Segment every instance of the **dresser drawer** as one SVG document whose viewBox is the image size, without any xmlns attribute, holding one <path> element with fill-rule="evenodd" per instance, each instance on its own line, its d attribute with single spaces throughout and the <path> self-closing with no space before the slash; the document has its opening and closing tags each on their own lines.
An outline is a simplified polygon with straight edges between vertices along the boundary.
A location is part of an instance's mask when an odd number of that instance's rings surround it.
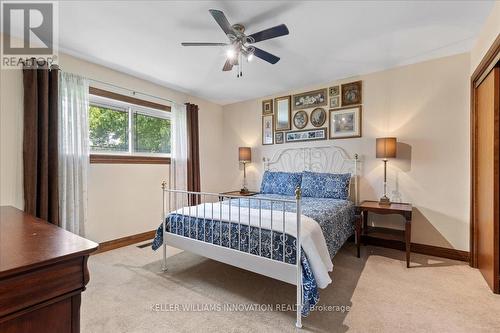
<svg viewBox="0 0 500 333">
<path fill-rule="evenodd" d="M 72 291 L 84 289 L 84 257 L 79 257 L 49 265 L 49 266 L 39 268 L 9 277 L 4 278 L 0 280 L 0 318 L 7 315 Z"/>
</svg>

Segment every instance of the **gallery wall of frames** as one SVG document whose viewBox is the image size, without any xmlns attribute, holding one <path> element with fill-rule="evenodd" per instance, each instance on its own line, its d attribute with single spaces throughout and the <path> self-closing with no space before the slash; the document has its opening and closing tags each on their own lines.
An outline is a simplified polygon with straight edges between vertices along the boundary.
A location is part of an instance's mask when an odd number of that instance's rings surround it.
<svg viewBox="0 0 500 333">
<path fill-rule="evenodd" d="M 267 145 L 322 140 L 356 138 L 362 136 L 362 81 L 355 81 L 312 91 L 269 99 L 262 101 L 262 144 Z"/>
</svg>

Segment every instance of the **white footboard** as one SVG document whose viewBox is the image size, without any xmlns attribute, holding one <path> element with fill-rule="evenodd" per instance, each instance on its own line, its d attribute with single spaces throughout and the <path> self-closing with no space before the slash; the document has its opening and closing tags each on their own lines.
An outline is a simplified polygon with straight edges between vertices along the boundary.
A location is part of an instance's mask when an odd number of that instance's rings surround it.
<svg viewBox="0 0 500 333">
<path fill-rule="evenodd" d="M 240 197 L 211 193 L 176 190 L 168 189 L 164 181 L 162 185 L 163 195 L 163 213 L 162 217 L 163 229 L 163 270 L 167 270 L 166 244 L 171 246 L 237 267 L 295 285 L 296 285 L 296 326 L 301 328 L 302 294 L 301 241 L 301 191 L 298 187 L 295 192 L 295 200 L 290 200 L 247 197 L 243 199 Z M 195 238 L 192 238 L 191 222 L 189 225 L 188 236 L 181 235 L 171 232 L 172 226 L 167 231 L 166 221 L 168 212 L 176 211 L 183 216 L 190 216 L 195 215 L 197 218 L 219 222 L 219 244 L 214 243 L 214 222 L 211 223 L 211 237 L 207 238 L 207 230 L 203 228 L 203 239 L 199 240 L 198 226 L 195 231 Z M 296 253 L 295 264 L 287 263 L 285 254 L 286 237 L 281 237 L 279 246 L 283 247 L 281 260 L 276 260 L 273 256 L 275 246 L 272 232 L 279 232 L 280 228 L 285 234 L 285 207 L 288 203 L 296 206 Z M 271 230 L 271 243 L 270 258 L 262 256 L 261 238 L 263 230 Z M 259 236 L 259 254 L 251 253 L 251 237 L 250 232 L 252 228 L 258 228 Z M 241 226 L 248 224 L 248 248 L 246 252 L 241 251 Z M 262 226 L 262 214 L 270 210 L 262 208 L 262 202 L 268 202 L 270 207 L 271 228 Z M 238 249 L 231 248 L 232 230 L 231 223 L 238 223 Z M 241 206 L 241 200 L 251 200 L 258 203 L 258 216 L 250 216 L 250 201 L 248 201 L 248 206 Z M 229 223 L 229 246 L 224 246 L 222 239 L 222 222 Z M 223 217 L 223 200 L 227 200 L 229 216 Z M 241 212 L 248 208 L 248 216 L 242 216 Z M 279 204 L 281 209 L 276 212 L 274 204 Z M 198 207 L 197 203 L 205 203 L 202 209 Z M 276 214 L 282 217 L 281 221 L 276 221 Z M 218 208 L 218 216 L 214 216 L 214 210 Z M 233 209 L 235 200 L 237 204 L 237 209 Z M 184 207 L 179 210 L 171 208 Z M 178 225 L 174 228 L 178 232 Z"/>
</svg>

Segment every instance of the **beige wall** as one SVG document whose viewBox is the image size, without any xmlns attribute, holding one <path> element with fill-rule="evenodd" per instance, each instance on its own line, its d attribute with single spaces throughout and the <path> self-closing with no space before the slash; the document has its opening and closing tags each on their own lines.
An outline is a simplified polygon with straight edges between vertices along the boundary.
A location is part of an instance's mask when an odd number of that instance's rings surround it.
<svg viewBox="0 0 500 333">
<path fill-rule="evenodd" d="M 491 12 L 483 26 L 471 51 L 471 73 L 473 73 L 486 53 L 497 37 L 500 33 L 500 1 L 496 1 Z"/>
<path fill-rule="evenodd" d="M 309 145 L 335 145 L 345 148 L 347 152 L 360 154 L 363 160 L 360 188 L 361 199 L 378 199 L 382 193 L 383 164 L 375 158 L 375 137 L 396 136 L 402 144 L 399 159 L 389 161 L 388 179 L 390 195 L 394 200 L 413 203 L 415 207 L 412 240 L 414 242 L 459 249 L 468 251 L 469 237 L 469 94 L 468 90 L 469 74 L 469 54 L 462 54 L 315 86 L 307 87 L 249 101 L 224 106 L 224 148 L 226 155 L 224 177 L 227 181 L 227 189 L 238 189 L 241 185 L 242 172 L 237 160 L 237 146 L 248 145 L 253 147 L 253 162 L 248 169 L 250 189 L 258 189 L 263 168 L 262 157 L 271 157 L 276 150 L 291 146 L 292 144 L 261 146 L 261 100 L 326 87 L 336 83 L 363 80 L 363 138 L 332 140 L 317 142 Z M 396 219 L 388 220 L 391 225 L 401 225 Z"/>
<path fill-rule="evenodd" d="M 382 193 L 382 163 L 374 158 L 374 137 L 394 135 L 411 150 L 411 160 L 400 158 L 389 163 L 389 194 L 398 200 L 411 202 L 416 206 L 413 237 L 414 242 L 467 250 L 469 241 L 468 206 L 469 185 L 468 86 L 471 64 L 468 54 L 458 55 L 339 81 L 363 80 L 363 138 L 320 142 L 324 144 L 336 144 L 353 153 L 358 152 L 364 159 L 360 191 L 362 198 L 377 199 Z M 214 192 L 240 188 L 242 171 L 237 162 L 237 146 L 244 145 L 254 146 L 253 161 L 248 168 L 250 186 L 257 190 L 262 172 L 262 156 L 271 156 L 275 150 L 288 145 L 261 146 L 261 99 L 323 87 L 337 82 L 308 87 L 222 107 L 218 105 L 100 66 L 61 54 L 60 64 L 64 70 L 179 102 L 192 101 L 200 106 L 200 138 L 202 190 Z M 89 173 L 89 221 L 87 227 L 87 237 L 100 242 L 153 229 L 158 224 L 161 208 L 159 201 L 159 182 L 168 177 L 168 170 L 160 166 L 140 165 L 91 165 Z M 1 70 L 0 127 L 0 203 L 22 207 L 22 77 L 19 71 Z M 390 224 L 399 225 L 393 219 Z"/>
<path fill-rule="evenodd" d="M 159 225 L 162 209 L 160 184 L 163 179 L 168 180 L 169 172 L 167 165 L 117 165 L 91 164 L 89 172 L 88 197 L 88 222 L 86 226 L 86 236 L 94 241 L 101 242 L 155 229 Z M 68 55 L 60 54 L 59 64 L 64 71 L 80 74 L 87 77 L 163 98 L 172 99 L 180 103 L 191 102 L 199 105 L 201 182 L 202 190 L 216 192 L 220 190 L 220 161 L 223 154 L 219 148 L 222 141 L 222 109 L 219 105 L 124 74 Z M 0 204 L 23 208 L 22 187 L 22 78 L 20 70 L 1 70 L 1 191 Z M 116 92 L 127 93 L 115 88 Z"/>
</svg>

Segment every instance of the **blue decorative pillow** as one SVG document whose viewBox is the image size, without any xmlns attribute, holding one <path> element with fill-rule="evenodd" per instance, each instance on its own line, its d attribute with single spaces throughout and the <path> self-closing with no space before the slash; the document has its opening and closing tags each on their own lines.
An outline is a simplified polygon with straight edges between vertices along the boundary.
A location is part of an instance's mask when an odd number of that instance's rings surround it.
<svg viewBox="0 0 500 333">
<path fill-rule="evenodd" d="M 261 186 L 260 192 L 264 194 L 273 194 L 290 195 L 294 195 L 296 187 L 301 185 L 302 177 L 302 173 L 279 172 L 265 171 L 262 181 Z"/>
<path fill-rule="evenodd" d="M 348 198 L 349 192 L 349 187 L 351 176 L 349 173 L 343 174 L 319 173 L 305 171 L 302 176 L 302 181 L 301 185 L 302 189 L 302 195 L 306 197 L 327 198 L 342 199 L 344 200 Z"/>
</svg>

